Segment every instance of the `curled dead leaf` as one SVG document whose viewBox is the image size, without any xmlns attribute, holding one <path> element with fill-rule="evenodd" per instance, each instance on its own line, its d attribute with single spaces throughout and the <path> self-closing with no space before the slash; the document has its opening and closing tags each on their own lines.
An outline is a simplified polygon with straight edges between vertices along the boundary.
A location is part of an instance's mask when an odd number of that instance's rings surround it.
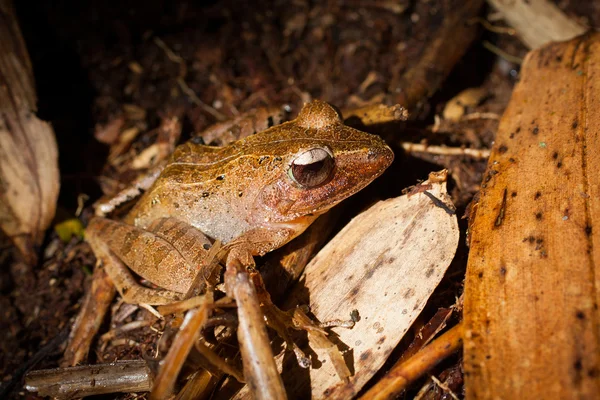
<svg viewBox="0 0 600 400">
<path fill-rule="evenodd" d="M 34 114 L 36 110 L 36 95 L 30 61 L 12 7 L 0 2 L 0 74 L 0 162 L 0 227 L 14 243 L 26 261 L 33 265 L 37 260 L 36 247 L 40 245 L 45 231 L 54 217 L 59 189 L 58 153 L 53 130 L 49 124 L 38 119 Z"/>
</svg>

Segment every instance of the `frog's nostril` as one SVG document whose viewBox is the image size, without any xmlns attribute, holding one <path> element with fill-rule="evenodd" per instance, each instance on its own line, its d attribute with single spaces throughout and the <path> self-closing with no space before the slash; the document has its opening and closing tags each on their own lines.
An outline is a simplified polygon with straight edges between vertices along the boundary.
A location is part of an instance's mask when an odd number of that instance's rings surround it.
<svg viewBox="0 0 600 400">
<path fill-rule="evenodd" d="M 367 162 L 383 163 L 384 164 L 389 165 L 393 159 L 393 153 L 389 147 L 385 146 L 385 147 L 369 149 L 366 155 Z"/>
<path fill-rule="evenodd" d="M 372 161 L 376 159 L 381 155 L 380 152 L 379 152 L 374 149 L 369 149 L 368 153 L 367 154 L 367 159 L 368 161 Z"/>
</svg>

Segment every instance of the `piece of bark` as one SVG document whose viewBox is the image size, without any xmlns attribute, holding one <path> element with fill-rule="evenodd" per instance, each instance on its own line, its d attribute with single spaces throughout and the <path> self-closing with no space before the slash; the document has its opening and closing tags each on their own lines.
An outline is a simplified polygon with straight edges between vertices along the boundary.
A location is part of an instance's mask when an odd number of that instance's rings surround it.
<svg viewBox="0 0 600 400">
<path fill-rule="evenodd" d="M 25 261 L 34 265 L 37 261 L 36 247 L 40 245 L 45 231 L 54 217 L 59 189 L 59 175 L 57 157 L 57 148 L 52 128 L 49 124 L 38 119 L 35 115 L 37 101 L 33 73 L 26 47 L 21 34 L 13 7 L 9 0 L 0 0 L 0 227 L 15 244 Z"/>
<path fill-rule="evenodd" d="M 341 399 L 352 398 L 379 369 L 418 315 L 443 276 L 455 253 L 459 236 L 456 217 L 446 205 L 451 204 L 445 188 L 446 172 L 430 175 L 430 180 L 417 187 L 411 194 L 377 203 L 354 219 L 327 244 L 307 266 L 301 280 L 295 287 L 283 308 L 289 309 L 297 305 L 310 305 L 312 312 L 320 322 L 338 319 L 346 319 L 352 310 L 357 309 L 361 318 L 352 329 L 338 328 L 328 336 L 342 351 L 352 375 L 346 382 L 340 380 L 324 349 L 320 349 L 311 342 L 309 348 L 303 348 L 312 357 L 313 369 L 300 369 L 292 355 L 283 360 L 283 377 L 288 395 L 298 398 L 322 398 Z M 237 398 L 247 398 L 250 394 L 244 389 Z M 280 363 L 285 354 L 279 354 Z"/>
<path fill-rule="evenodd" d="M 491 5 L 501 13 L 508 24 L 514 28 L 525 45 L 531 49 L 536 49 L 550 42 L 568 40 L 584 33 L 586 28 L 578 24 L 575 20 L 571 19 L 566 15 L 554 4 L 548 0 L 487 0 Z"/>
<path fill-rule="evenodd" d="M 464 359 L 467 398 L 490 399 L 596 398 L 600 392 L 600 348 L 598 302 L 600 283 L 600 134 L 600 35 L 593 34 L 562 43 L 554 43 L 528 54 L 523 65 L 521 76 L 500 124 L 471 230 L 471 245 L 466 279 L 464 311 L 465 334 Z"/>
<path fill-rule="evenodd" d="M 36 392 L 40 396 L 54 397 L 63 399 L 119 392 L 123 393 L 148 391 L 152 385 L 152 374 L 146 362 L 142 360 L 119 361 L 108 364 L 62 368 L 35 371 L 28 373 L 25 379 L 25 388 L 32 392 Z"/>
</svg>

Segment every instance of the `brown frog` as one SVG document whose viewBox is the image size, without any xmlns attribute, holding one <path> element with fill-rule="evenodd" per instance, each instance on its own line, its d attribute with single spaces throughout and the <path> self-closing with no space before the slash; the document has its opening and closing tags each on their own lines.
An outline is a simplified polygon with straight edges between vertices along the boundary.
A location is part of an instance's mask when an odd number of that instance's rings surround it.
<svg viewBox="0 0 600 400">
<path fill-rule="evenodd" d="M 104 266 L 126 302 L 163 304 L 179 298 L 186 292 L 194 279 L 206 239 L 199 239 L 200 248 L 190 249 L 190 238 L 182 236 L 178 252 L 191 252 L 188 260 L 183 260 L 176 254 L 171 254 L 176 243 L 167 244 L 160 232 L 178 222 L 189 225 L 190 236 L 197 237 L 201 233 L 214 240 L 219 240 L 229 248 L 255 255 L 261 255 L 280 247 L 300 234 L 322 213 L 363 188 L 384 171 L 393 160 L 393 152 L 380 138 L 345 126 L 334 108 L 321 101 L 314 101 L 305 106 L 296 119 L 221 148 L 206 146 L 190 141 L 178 147 L 160 175 L 122 222 L 101 218 L 93 218 L 86 231 L 86 237 L 99 258 L 118 258 L 137 274 L 166 290 L 155 291 L 136 284 L 122 264 Z"/>
<path fill-rule="evenodd" d="M 263 323 L 252 322 L 248 315 L 261 313 L 253 284 L 248 279 L 244 269 L 254 266 L 253 256 L 262 255 L 280 247 L 300 234 L 321 214 L 366 186 L 382 173 L 393 161 L 393 153 L 381 138 L 345 126 L 336 110 L 325 102 L 314 101 L 305 105 L 296 119 L 248 137 L 221 148 L 207 146 L 190 141 L 178 147 L 160 174 L 122 222 L 99 217 L 92 219 L 86 231 L 86 238 L 110 278 L 125 301 L 134 303 L 163 304 L 181 299 L 191 286 L 212 242 L 218 240 L 224 244 L 227 294 L 237 301 L 239 318 L 238 337 L 244 333 L 255 336 L 268 348 L 268 337 Z M 285 394 L 271 354 L 258 355 L 255 367 L 246 365 L 246 357 L 253 352 L 253 347 L 240 340 L 246 378 L 252 386 L 275 386 L 263 393 L 263 397 L 284 398 Z M 153 289 L 137 283 L 129 269 L 161 288 Z M 270 371 L 262 377 L 262 370 Z"/>
</svg>

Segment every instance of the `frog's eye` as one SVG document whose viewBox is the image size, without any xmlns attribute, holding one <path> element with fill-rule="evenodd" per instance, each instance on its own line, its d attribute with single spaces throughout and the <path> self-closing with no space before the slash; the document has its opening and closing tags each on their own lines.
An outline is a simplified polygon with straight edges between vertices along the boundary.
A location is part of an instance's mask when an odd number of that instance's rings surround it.
<svg viewBox="0 0 600 400">
<path fill-rule="evenodd" d="M 293 160 L 289 169 L 288 173 L 292 180 L 304 188 L 314 188 L 326 182 L 331 177 L 335 164 L 332 153 L 324 148 L 313 148 L 302 153 Z"/>
</svg>

